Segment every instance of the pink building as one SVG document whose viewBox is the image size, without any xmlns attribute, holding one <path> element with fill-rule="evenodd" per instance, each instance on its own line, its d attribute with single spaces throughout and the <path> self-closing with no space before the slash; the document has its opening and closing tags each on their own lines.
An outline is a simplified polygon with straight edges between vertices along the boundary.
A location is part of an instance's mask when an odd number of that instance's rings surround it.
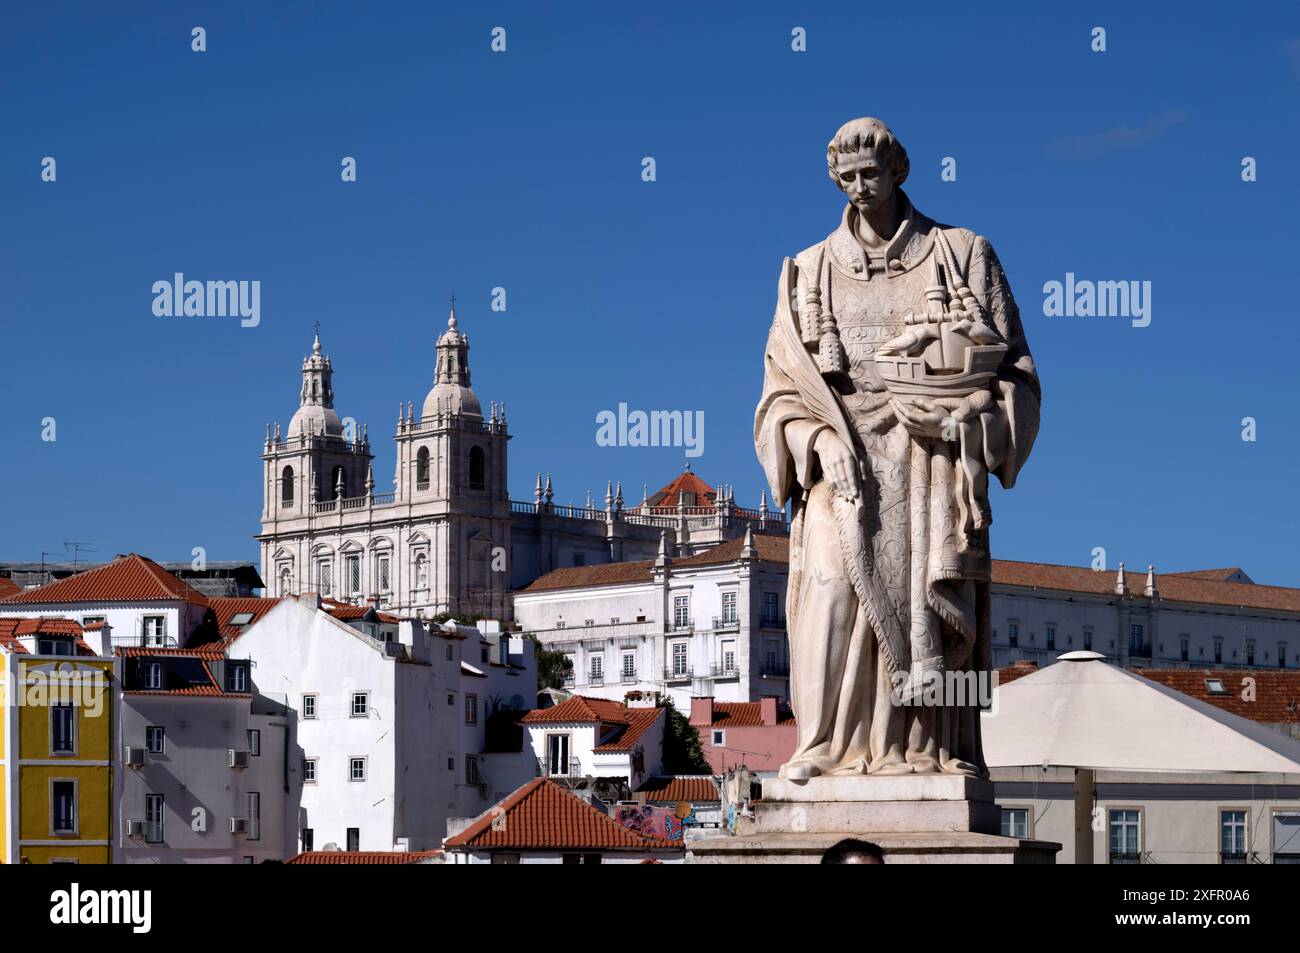
<svg viewBox="0 0 1300 953">
<path fill-rule="evenodd" d="M 697 728 L 703 752 L 715 774 L 723 774 L 743 764 L 755 772 L 776 772 L 793 754 L 796 743 L 796 723 L 790 710 L 779 703 L 776 697 L 769 696 L 753 702 L 717 702 L 711 697 L 691 698 L 690 724 Z"/>
</svg>

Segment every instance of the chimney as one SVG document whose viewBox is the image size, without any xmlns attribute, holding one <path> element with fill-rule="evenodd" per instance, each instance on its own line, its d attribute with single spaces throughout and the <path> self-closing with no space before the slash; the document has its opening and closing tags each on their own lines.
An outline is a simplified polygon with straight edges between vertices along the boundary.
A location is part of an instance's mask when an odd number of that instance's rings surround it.
<svg viewBox="0 0 1300 953">
<path fill-rule="evenodd" d="M 92 623 L 84 629 L 83 639 L 98 656 L 107 657 L 113 655 L 111 636 L 112 627 L 106 622 Z"/>
<path fill-rule="evenodd" d="M 689 722 L 692 726 L 708 726 L 713 723 L 714 713 L 714 698 L 710 697 L 691 697 L 691 704 Z"/>
<path fill-rule="evenodd" d="M 760 699 L 760 705 L 761 721 L 764 726 L 775 726 L 777 723 L 777 714 L 778 704 L 776 696 L 765 696 Z"/>
</svg>

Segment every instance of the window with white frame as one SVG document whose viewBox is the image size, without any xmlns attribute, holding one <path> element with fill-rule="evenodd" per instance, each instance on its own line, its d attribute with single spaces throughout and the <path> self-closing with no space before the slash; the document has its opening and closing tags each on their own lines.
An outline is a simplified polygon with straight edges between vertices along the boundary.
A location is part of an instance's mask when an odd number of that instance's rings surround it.
<svg viewBox="0 0 1300 953">
<path fill-rule="evenodd" d="M 477 695 L 472 693 L 466 693 L 465 698 L 465 707 L 464 711 L 465 717 L 465 723 L 468 725 L 477 725 L 478 721 L 477 712 Z"/>
<path fill-rule="evenodd" d="M 330 595 L 332 591 L 332 561 L 328 559 L 322 559 L 317 562 L 317 584 L 318 592 L 323 595 Z"/>
<path fill-rule="evenodd" d="M 228 662 L 226 668 L 226 691 L 232 693 L 245 693 L 248 689 L 248 673 L 247 664 Z"/>
<path fill-rule="evenodd" d="M 315 694 L 304 694 L 302 697 L 302 716 L 304 720 L 313 720 L 317 718 L 317 704 L 318 696 Z"/>
<path fill-rule="evenodd" d="M 156 754 L 161 754 L 165 753 L 165 729 L 161 726 L 147 726 L 145 734 L 146 742 L 146 749 L 149 753 Z"/>
<path fill-rule="evenodd" d="M 247 745 L 250 756 L 261 756 L 260 733 L 260 729 L 249 729 L 246 731 Z"/>
<path fill-rule="evenodd" d="M 1046 648 L 1053 651 L 1056 647 L 1056 626 L 1053 624 L 1048 624 L 1045 628 Z"/>
<path fill-rule="evenodd" d="M 162 615 L 143 616 L 142 623 L 143 645 L 151 647 L 161 647 L 166 645 L 166 617 Z"/>
<path fill-rule="evenodd" d="M 726 739 L 726 734 L 724 729 L 711 729 L 711 743 L 713 747 L 725 747 Z"/>
<path fill-rule="evenodd" d="M 726 591 L 722 593 L 722 625 L 732 625 L 736 624 L 738 618 L 737 609 L 737 603 L 738 593 L 734 590 L 730 591 Z"/>
<path fill-rule="evenodd" d="M 163 686 L 162 666 L 160 662 L 150 662 L 144 663 L 144 679 L 146 690 L 161 690 Z"/>
<path fill-rule="evenodd" d="M 673 643 L 672 648 L 672 673 L 678 676 L 688 674 L 688 643 L 684 641 L 678 641 Z"/>
<path fill-rule="evenodd" d="M 1084 627 L 1083 632 L 1083 646 L 1085 650 L 1090 651 L 1092 650 L 1093 640 L 1093 629 L 1090 627 Z"/>
<path fill-rule="evenodd" d="M 603 655 L 595 654 L 590 657 L 589 662 L 590 681 L 597 684 L 603 681 Z"/>
<path fill-rule="evenodd" d="M 1001 811 L 1001 836 L 1019 838 L 1023 839 L 1028 837 L 1028 808 L 1004 807 Z"/>
<path fill-rule="evenodd" d="M 629 652 L 622 654 L 621 667 L 621 673 L 624 678 L 633 678 L 636 674 L 636 661 L 634 653 Z"/>
<path fill-rule="evenodd" d="M 1113 864 L 1139 864 L 1141 856 L 1140 833 L 1140 812 L 1136 809 L 1110 809 L 1109 814 L 1109 861 Z"/>
<path fill-rule="evenodd" d="M 146 843 L 162 843 L 164 836 L 164 796 L 160 794 L 145 794 L 145 833 L 144 838 Z"/>
<path fill-rule="evenodd" d="M 1247 811 L 1238 809 L 1226 809 L 1220 811 L 1220 861 L 1226 864 L 1247 864 Z"/>
<path fill-rule="evenodd" d="M 774 592 L 764 592 L 762 595 L 762 622 L 767 625 L 778 625 L 779 615 L 778 593 Z"/>
<path fill-rule="evenodd" d="M 366 759 L 363 757 L 352 757 L 349 763 L 349 781 L 356 782 L 362 782 L 366 780 Z"/>
<path fill-rule="evenodd" d="M 690 624 L 690 613 L 689 596 L 685 595 L 679 595 L 674 597 L 674 627 L 678 629 L 688 628 Z"/>
<path fill-rule="evenodd" d="M 1300 864 L 1300 811 L 1275 811 L 1272 816 L 1272 860 L 1274 864 Z"/>
<path fill-rule="evenodd" d="M 315 784 L 317 781 L 317 773 L 318 759 L 314 758 L 305 758 L 302 765 L 303 771 L 303 780 L 304 784 Z"/>
<path fill-rule="evenodd" d="M 1010 647 L 1018 647 L 1019 627 L 1018 621 L 1014 620 L 1009 620 L 1007 625 L 1008 637 L 1008 643 Z"/>
<path fill-rule="evenodd" d="M 51 833 L 56 834 L 76 833 L 78 829 L 77 806 L 77 781 L 68 779 L 61 779 L 51 781 Z"/>
<path fill-rule="evenodd" d="M 367 717 L 369 712 L 368 699 L 368 692 L 354 692 L 352 695 L 351 708 L 351 717 Z"/>
<path fill-rule="evenodd" d="M 75 707 L 70 703 L 54 704 L 49 705 L 51 726 L 51 750 L 53 754 L 74 754 L 76 750 L 76 718 Z"/>
<path fill-rule="evenodd" d="M 477 756 L 473 754 L 467 754 L 465 763 L 466 767 L 466 785 L 477 786 L 480 782 L 480 776 Z"/>
<path fill-rule="evenodd" d="M 378 555 L 376 562 L 376 568 L 377 590 L 380 593 L 386 593 L 390 592 L 390 574 L 391 560 L 389 555 L 385 553 Z"/>
<path fill-rule="evenodd" d="M 736 671 L 736 644 L 735 640 L 724 640 L 721 644 L 721 666 L 723 673 L 731 673 Z"/>
</svg>

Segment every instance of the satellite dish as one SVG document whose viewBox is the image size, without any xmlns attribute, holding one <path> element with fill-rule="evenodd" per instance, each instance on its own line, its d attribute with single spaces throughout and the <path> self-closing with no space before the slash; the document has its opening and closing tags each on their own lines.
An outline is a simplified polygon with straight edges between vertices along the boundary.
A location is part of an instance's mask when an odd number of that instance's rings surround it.
<svg viewBox="0 0 1300 953">
<path fill-rule="evenodd" d="M 324 845 L 322 849 L 324 851 L 332 851 L 337 852 L 341 850 L 337 844 L 337 842 L 329 842 Z"/>
</svg>

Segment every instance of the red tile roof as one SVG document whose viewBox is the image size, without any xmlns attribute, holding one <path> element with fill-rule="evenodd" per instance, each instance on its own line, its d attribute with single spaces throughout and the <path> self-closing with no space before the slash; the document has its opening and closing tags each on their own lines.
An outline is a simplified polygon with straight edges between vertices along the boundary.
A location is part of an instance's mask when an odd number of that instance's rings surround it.
<svg viewBox="0 0 1300 953">
<path fill-rule="evenodd" d="M 712 506 L 716 499 L 716 490 L 690 471 L 686 471 L 648 498 L 649 504 L 655 507 L 676 507 L 683 492 L 695 494 L 695 502 L 686 506 Z"/>
<path fill-rule="evenodd" d="M 236 638 L 246 629 L 257 622 L 268 612 L 281 602 L 281 598 L 231 597 L 209 597 L 209 604 L 215 614 L 218 631 L 223 638 L 230 640 Z M 254 617 L 242 626 L 232 626 L 229 620 L 241 613 L 251 613 Z"/>
<path fill-rule="evenodd" d="M 1268 724 L 1300 724 L 1300 670 L 1276 670 L 1262 669 L 1240 670 L 1210 669 L 1140 669 L 1134 673 L 1174 690 L 1253 721 Z M 1217 694 L 1210 691 L 1206 683 L 1211 679 L 1219 680 L 1227 694 Z M 1251 679 L 1252 685 L 1243 684 L 1244 679 Z"/>
<path fill-rule="evenodd" d="M 1227 567 L 1225 568 L 1178 572 L 1168 574 L 1185 577 L 1210 579 L 1214 580 L 1252 584 L 1254 583 L 1241 567 Z"/>
<path fill-rule="evenodd" d="M 0 601 L 22 591 L 22 588 L 15 583 L 9 577 L 0 577 Z"/>
<path fill-rule="evenodd" d="M 27 649 L 17 640 L 21 636 L 30 636 L 51 635 L 76 637 L 77 654 L 81 656 L 92 656 L 96 654 L 83 639 L 84 630 L 76 621 L 54 617 L 11 617 L 0 619 L 0 647 L 16 654 L 28 654 Z"/>
<path fill-rule="evenodd" d="M 360 851 L 316 851 L 301 853 L 286 861 L 285 864 L 306 865 L 406 865 L 442 855 L 442 850 L 408 852 Z"/>
<path fill-rule="evenodd" d="M 119 558 L 106 565 L 70 576 L 35 589 L 24 590 L 4 600 L 5 604 L 21 603 L 28 604 L 181 601 L 207 606 L 207 598 L 151 560 L 134 553 Z"/>
<path fill-rule="evenodd" d="M 714 701 L 712 727 L 751 727 L 762 726 L 761 702 L 720 702 Z M 782 705 L 777 706 L 777 724 L 794 724 L 794 717 L 790 709 Z"/>
<path fill-rule="evenodd" d="M 588 850 L 683 850 L 681 843 L 634 832 L 548 778 L 538 778 L 524 785 L 481 816 L 461 833 L 444 841 L 444 848 L 528 850 L 563 849 Z"/>
<path fill-rule="evenodd" d="M 629 708 L 624 704 L 611 700 L 574 695 L 557 705 L 550 708 L 531 710 L 521 720 L 521 724 L 597 724 L 601 726 L 601 736 L 608 739 L 593 749 L 600 753 L 617 753 L 632 750 L 641 737 L 663 716 L 663 709 L 655 707 Z"/>
<path fill-rule="evenodd" d="M 224 657 L 224 650 L 221 646 L 213 645 L 205 645 L 186 648 L 179 647 L 121 646 L 114 650 L 123 657 L 175 657 L 192 658 L 206 660 L 217 660 Z"/>
<path fill-rule="evenodd" d="M 679 568 L 728 563 L 739 559 L 744 545 L 744 538 L 730 540 L 703 552 L 690 557 L 675 560 L 672 565 L 674 569 Z M 788 563 L 789 542 L 787 537 L 754 533 L 753 538 L 759 559 L 767 562 Z"/>
<path fill-rule="evenodd" d="M 634 792 L 638 795 L 644 794 L 648 802 L 661 803 L 694 802 L 711 802 L 720 801 L 720 792 L 717 784 L 712 776 L 703 775 L 699 776 L 653 777 Z"/>
</svg>

